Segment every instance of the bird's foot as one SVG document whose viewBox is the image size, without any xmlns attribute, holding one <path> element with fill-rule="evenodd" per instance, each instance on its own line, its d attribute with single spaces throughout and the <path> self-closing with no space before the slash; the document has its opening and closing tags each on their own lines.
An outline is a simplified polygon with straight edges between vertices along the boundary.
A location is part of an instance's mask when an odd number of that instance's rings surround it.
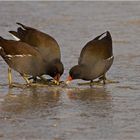
<svg viewBox="0 0 140 140">
<path fill-rule="evenodd" d="M 100 85 L 102 84 L 98 81 L 94 81 L 92 82 L 88 82 L 82 83 L 78 83 L 79 86 L 83 86 L 90 85 L 91 86 L 96 85 Z"/>
<path fill-rule="evenodd" d="M 47 79 L 43 77 L 40 77 L 40 79 L 38 79 L 37 78 L 36 83 L 32 83 L 33 86 L 37 85 L 35 86 L 48 85 L 46 86 L 50 85 L 48 86 L 55 85 L 60 85 L 61 82 L 59 82 L 53 79 Z"/>
<path fill-rule="evenodd" d="M 17 83 L 14 82 L 14 83 L 9 84 L 9 88 L 15 88 L 13 87 L 20 88 L 25 88 L 27 86 L 25 84 L 21 84 Z"/>
<path fill-rule="evenodd" d="M 99 83 L 103 82 L 103 84 L 110 84 L 115 83 L 119 83 L 119 81 L 115 81 L 111 80 L 104 78 L 106 79 L 99 78 L 99 80 L 95 82 Z"/>
<path fill-rule="evenodd" d="M 108 84 L 119 83 L 119 81 L 117 81 L 106 79 L 106 83 Z"/>
<path fill-rule="evenodd" d="M 53 79 L 51 82 L 52 86 L 53 84 L 56 85 L 60 85 L 60 82 L 57 81 Z"/>
</svg>

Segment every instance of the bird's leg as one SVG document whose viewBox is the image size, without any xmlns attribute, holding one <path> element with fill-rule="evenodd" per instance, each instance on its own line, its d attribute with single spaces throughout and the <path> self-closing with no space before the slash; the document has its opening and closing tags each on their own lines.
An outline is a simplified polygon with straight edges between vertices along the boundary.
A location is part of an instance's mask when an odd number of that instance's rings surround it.
<svg viewBox="0 0 140 140">
<path fill-rule="evenodd" d="M 92 80 L 90 80 L 90 82 L 79 83 L 77 84 L 81 86 L 90 85 L 91 86 L 95 84 L 96 83 Z"/>
<path fill-rule="evenodd" d="M 37 77 L 33 77 L 33 83 L 37 83 Z"/>
<path fill-rule="evenodd" d="M 99 78 L 98 82 L 104 81 L 103 82 L 103 84 L 106 84 L 106 78 L 105 73 L 103 76 Z"/>
<path fill-rule="evenodd" d="M 103 81 L 103 84 L 107 84 L 105 83 L 110 84 L 115 83 L 119 83 L 119 81 L 115 81 L 107 79 L 105 75 L 105 73 L 103 76 L 99 78 L 98 82 Z"/>
<path fill-rule="evenodd" d="M 90 82 L 90 87 L 92 87 L 94 83 L 92 79 Z"/>
<path fill-rule="evenodd" d="M 11 68 L 9 66 L 8 71 L 8 75 L 9 87 L 13 86 L 12 85 L 12 79 Z"/>
<path fill-rule="evenodd" d="M 103 84 L 106 84 L 106 78 L 105 73 L 102 78 L 103 78 L 102 81 L 103 79 Z"/>
<path fill-rule="evenodd" d="M 21 75 L 26 82 L 28 86 L 29 85 L 31 84 L 31 83 L 28 78 L 25 74 L 21 74 Z"/>
<path fill-rule="evenodd" d="M 24 79 L 29 86 L 30 82 L 26 76 L 23 76 Z"/>
<path fill-rule="evenodd" d="M 119 81 L 115 81 L 107 79 L 106 78 L 106 82 L 109 84 L 110 82 L 110 84 L 115 83 L 119 83 Z"/>
<path fill-rule="evenodd" d="M 8 76 L 9 86 L 10 88 L 15 87 L 22 87 L 20 85 L 16 83 L 12 83 L 12 77 L 11 68 L 9 66 L 8 71 Z"/>
</svg>

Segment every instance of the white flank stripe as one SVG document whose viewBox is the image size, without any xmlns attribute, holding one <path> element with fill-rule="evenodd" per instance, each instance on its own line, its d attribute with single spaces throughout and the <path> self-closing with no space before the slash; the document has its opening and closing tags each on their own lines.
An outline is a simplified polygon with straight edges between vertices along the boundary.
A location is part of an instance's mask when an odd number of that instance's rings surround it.
<svg viewBox="0 0 140 140">
<path fill-rule="evenodd" d="M 2 47 L 0 47 L 0 50 L 2 50 Z"/>
<path fill-rule="evenodd" d="M 29 54 L 24 54 L 22 55 L 5 55 L 9 58 L 20 57 L 27 57 L 25 56 L 31 57 L 33 55 Z"/>
<path fill-rule="evenodd" d="M 12 34 L 11 34 L 13 38 L 17 41 L 20 41 L 20 39 Z"/>
<path fill-rule="evenodd" d="M 9 58 L 12 58 L 14 56 L 10 55 L 5 55 Z"/>
<path fill-rule="evenodd" d="M 14 57 L 24 57 L 29 56 L 29 57 L 33 55 L 30 54 L 25 54 L 21 55 L 14 55 Z"/>
</svg>

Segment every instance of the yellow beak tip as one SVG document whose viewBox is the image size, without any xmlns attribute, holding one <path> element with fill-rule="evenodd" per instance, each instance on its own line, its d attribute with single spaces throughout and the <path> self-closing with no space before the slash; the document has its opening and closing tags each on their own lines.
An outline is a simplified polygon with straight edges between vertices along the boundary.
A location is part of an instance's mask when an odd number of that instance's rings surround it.
<svg viewBox="0 0 140 140">
<path fill-rule="evenodd" d="M 64 82 L 68 85 L 69 83 L 70 85 L 70 81 L 69 81 Z"/>
</svg>

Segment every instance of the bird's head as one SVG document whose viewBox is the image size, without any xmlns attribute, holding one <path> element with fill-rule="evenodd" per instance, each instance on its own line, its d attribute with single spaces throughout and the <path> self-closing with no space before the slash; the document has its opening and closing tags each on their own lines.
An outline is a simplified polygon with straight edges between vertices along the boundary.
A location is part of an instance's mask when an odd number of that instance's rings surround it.
<svg viewBox="0 0 140 140">
<path fill-rule="evenodd" d="M 52 78 L 58 82 L 59 82 L 60 78 L 64 71 L 64 68 L 62 62 L 60 60 L 56 60 L 52 62 L 51 62 L 48 67 L 50 69 L 48 70 L 47 71 L 48 75 L 52 77 Z"/>
<path fill-rule="evenodd" d="M 82 79 L 82 70 L 80 65 L 75 65 L 77 66 L 72 67 L 69 72 L 69 76 L 67 78 L 66 82 L 67 84 L 71 82 L 70 81 L 74 80 L 75 79 Z"/>
</svg>

